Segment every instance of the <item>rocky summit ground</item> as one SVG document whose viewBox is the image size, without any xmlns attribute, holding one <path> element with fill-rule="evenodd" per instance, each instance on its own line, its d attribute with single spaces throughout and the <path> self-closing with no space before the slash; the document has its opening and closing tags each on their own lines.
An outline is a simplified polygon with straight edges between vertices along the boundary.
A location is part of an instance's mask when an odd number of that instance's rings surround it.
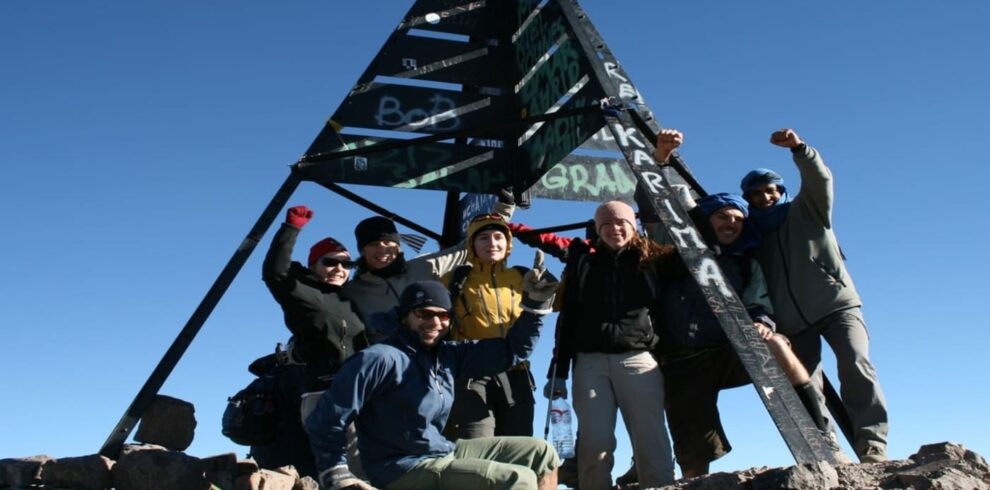
<svg viewBox="0 0 990 490">
<path fill-rule="evenodd" d="M 852 489 L 975 490 L 990 489 L 990 467 L 982 456 L 955 443 L 943 442 L 923 446 L 907 459 L 868 464 L 851 464 L 832 466 L 826 463 L 804 464 L 781 468 L 756 468 L 730 473 L 717 473 L 678 482 L 663 489 L 694 490 L 742 490 L 801 489 Z M 634 490 L 639 486 L 627 486 L 622 490 Z"/>
<path fill-rule="evenodd" d="M 309 477 L 301 477 L 290 467 L 272 470 L 260 469 L 252 461 L 238 461 L 233 453 L 201 459 L 153 444 L 127 445 L 117 462 L 98 455 L 55 459 L 43 456 L 0 460 L 0 488 L 24 489 L 127 490 L 318 490 L 318 485 Z M 868 464 L 853 464 L 834 466 L 824 463 L 795 465 L 783 468 L 754 468 L 732 473 L 718 473 L 678 482 L 664 489 L 692 490 L 847 489 L 990 490 L 990 467 L 982 456 L 951 442 L 924 445 L 907 459 Z M 635 484 L 623 490 L 639 489 Z"/>
<path fill-rule="evenodd" d="M 125 445 L 115 461 L 100 455 L 59 458 L 40 456 L 0 459 L 0 489 L 137 490 L 319 490 L 313 478 L 301 477 L 293 467 L 262 469 L 252 460 L 240 460 L 232 453 L 201 458 L 188 455 L 184 451 L 192 441 L 196 423 L 192 404 L 160 394 L 142 419 L 135 438 L 140 444 Z M 664 489 L 688 490 L 841 489 L 990 490 L 990 467 L 982 456 L 955 443 L 942 442 L 923 446 L 907 459 L 868 464 L 850 464 L 833 466 L 826 463 L 804 464 L 780 468 L 754 468 L 732 473 L 718 473 L 676 482 Z M 621 490 L 639 490 L 637 484 Z"/>
</svg>

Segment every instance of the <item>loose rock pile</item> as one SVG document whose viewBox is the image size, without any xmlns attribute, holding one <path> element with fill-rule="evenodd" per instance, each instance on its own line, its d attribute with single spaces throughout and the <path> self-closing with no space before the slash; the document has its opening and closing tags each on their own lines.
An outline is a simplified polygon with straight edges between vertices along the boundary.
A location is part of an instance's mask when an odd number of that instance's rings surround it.
<svg viewBox="0 0 990 490">
<path fill-rule="evenodd" d="M 126 445 L 117 462 L 98 455 L 70 458 L 53 459 L 46 456 L 0 460 L 0 488 L 25 489 L 49 489 L 102 490 L 114 488 L 124 490 L 318 490 L 318 484 L 312 478 L 302 477 L 290 466 L 273 470 L 261 469 L 251 460 L 238 461 L 234 452 L 206 458 L 196 458 L 155 444 Z"/>
<path fill-rule="evenodd" d="M 841 489 L 895 489 L 990 490 L 990 467 L 983 457 L 955 443 L 943 442 L 923 446 L 906 460 L 893 460 L 881 463 L 832 466 L 826 463 L 804 464 L 781 468 L 756 468 L 733 473 L 717 473 L 679 482 L 663 488 L 670 490 L 714 490 Z"/>
<path fill-rule="evenodd" d="M 56 459 L 46 455 L 0 460 L 0 489 L 4 489 L 137 490 L 318 490 L 318 484 L 311 477 L 301 477 L 292 466 L 271 470 L 260 469 L 253 460 L 238 460 L 236 453 L 230 453 L 204 458 L 193 457 L 182 452 L 192 443 L 196 424 L 193 404 L 166 396 L 159 395 L 143 416 L 134 438 L 139 444 L 125 445 L 116 461 L 97 455 Z"/>
</svg>

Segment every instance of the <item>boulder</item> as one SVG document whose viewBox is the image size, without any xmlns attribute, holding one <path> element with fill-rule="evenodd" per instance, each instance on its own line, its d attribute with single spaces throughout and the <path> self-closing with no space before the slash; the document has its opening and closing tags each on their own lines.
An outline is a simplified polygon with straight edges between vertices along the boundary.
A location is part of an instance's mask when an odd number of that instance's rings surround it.
<svg viewBox="0 0 990 490">
<path fill-rule="evenodd" d="M 173 450 L 181 451 L 187 449 L 193 440 L 196 425 L 195 410 L 191 403 L 178 399 L 162 395 L 156 395 L 155 399 L 142 416 L 140 424 L 134 437 L 134 441 L 160 445 Z"/>
<path fill-rule="evenodd" d="M 52 459 L 47 461 L 42 465 L 41 474 L 41 479 L 44 486 L 50 488 L 71 488 L 79 490 L 103 490 L 111 487 L 111 468 L 115 465 L 113 461 L 99 454 L 86 456 Z"/>
<path fill-rule="evenodd" d="M 122 456 L 112 468 L 112 477 L 116 490 L 209 490 L 212 486 L 205 476 L 205 470 L 202 461 L 197 458 L 175 451 L 152 449 L 133 450 Z"/>
<path fill-rule="evenodd" d="M 753 479 L 751 487 L 754 490 L 768 490 L 785 489 L 790 490 L 815 489 L 831 489 L 839 487 L 839 480 L 836 470 L 830 464 L 823 462 L 809 464 L 802 464 L 780 469 L 775 469 L 764 472 Z"/>
<path fill-rule="evenodd" d="M 225 490 L 234 488 L 234 480 L 237 474 L 238 464 L 236 453 L 226 453 L 201 459 L 203 465 L 206 478 L 215 486 Z"/>
<path fill-rule="evenodd" d="M 253 460 L 238 460 L 236 466 L 235 475 L 238 476 L 255 473 L 259 471 L 259 467 L 257 463 Z"/>
<path fill-rule="evenodd" d="M 162 446 L 154 444 L 126 444 L 122 446 L 121 451 L 117 459 L 118 461 L 131 452 L 148 450 L 152 450 L 167 451 L 168 449 Z"/>
<path fill-rule="evenodd" d="M 33 457 L 0 459 L 0 488 L 10 488 L 27 487 L 35 483 L 39 477 L 42 464 L 52 458 L 46 455 L 31 456 Z"/>
<path fill-rule="evenodd" d="M 300 475 L 293 465 L 281 466 L 283 467 L 275 468 L 273 471 L 286 475 L 290 476 L 294 479 L 299 479 Z"/>
<path fill-rule="evenodd" d="M 296 480 L 293 490 L 319 490 L 319 485 L 317 481 L 312 478 L 307 476 Z"/>
<path fill-rule="evenodd" d="M 262 469 L 257 472 L 238 476 L 234 483 L 234 490 L 293 490 L 296 479 L 288 475 L 270 470 Z"/>
</svg>

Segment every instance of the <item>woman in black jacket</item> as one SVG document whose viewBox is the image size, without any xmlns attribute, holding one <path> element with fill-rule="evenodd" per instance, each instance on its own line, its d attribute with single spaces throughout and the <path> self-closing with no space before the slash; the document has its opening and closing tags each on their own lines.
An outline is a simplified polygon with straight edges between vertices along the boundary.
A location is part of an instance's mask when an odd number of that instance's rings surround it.
<svg viewBox="0 0 990 490">
<path fill-rule="evenodd" d="M 592 248 L 579 239 L 570 244 L 557 342 L 556 347 L 556 388 L 563 386 L 572 363 L 574 373 L 572 396 L 579 423 L 580 441 L 577 448 L 580 488 L 612 488 L 611 472 L 614 462 L 616 412 L 621 411 L 632 445 L 641 487 L 660 487 L 673 482 L 673 458 L 664 420 L 663 379 L 656 361 L 650 352 L 658 340 L 654 328 L 662 272 L 666 270 L 674 257 L 672 247 L 659 245 L 637 233 L 635 212 L 623 202 L 613 201 L 602 204 L 595 212 L 595 227 L 599 238 Z"/>
<path fill-rule="evenodd" d="M 299 232 L 313 216 L 313 212 L 304 206 L 295 206 L 288 210 L 285 222 L 276 233 L 263 265 L 263 280 L 283 310 L 286 325 L 293 335 L 291 354 L 292 360 L 306 364 L 306 378 L 301 403 L 302 421 L 311 412 L 320 396 L 330 385 L 334 374 L 346 359 L 367 345 L 364 326 L 354 304 L 341 294 L 342 288 L 355 264 L 344 246 L 332 238 L 325 238 L 311 247 L 307 267 L 290 259 Z"/>
</svg>

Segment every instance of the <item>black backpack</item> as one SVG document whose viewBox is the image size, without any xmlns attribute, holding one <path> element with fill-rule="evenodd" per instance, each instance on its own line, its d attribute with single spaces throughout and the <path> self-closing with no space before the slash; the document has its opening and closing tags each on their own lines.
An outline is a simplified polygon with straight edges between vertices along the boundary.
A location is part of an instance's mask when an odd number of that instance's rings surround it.
<svg viewBox="0 0 990 490">
<path fill-rule="evenodd" d="M 276 436 L 278 417 L 278 409 L 276 401 L 276 379 L 273 371 L 259 373 L 252 369 L 259 376 L 252 381 L 244 388 L 228 399 L 228 403 L 222 418 L 222 434 L 237 444 L 248 446 L 270 444 Z M 267 358 L 262 358 L 255 362 L 252 366 L 260 361 Z"/>
</svg>

